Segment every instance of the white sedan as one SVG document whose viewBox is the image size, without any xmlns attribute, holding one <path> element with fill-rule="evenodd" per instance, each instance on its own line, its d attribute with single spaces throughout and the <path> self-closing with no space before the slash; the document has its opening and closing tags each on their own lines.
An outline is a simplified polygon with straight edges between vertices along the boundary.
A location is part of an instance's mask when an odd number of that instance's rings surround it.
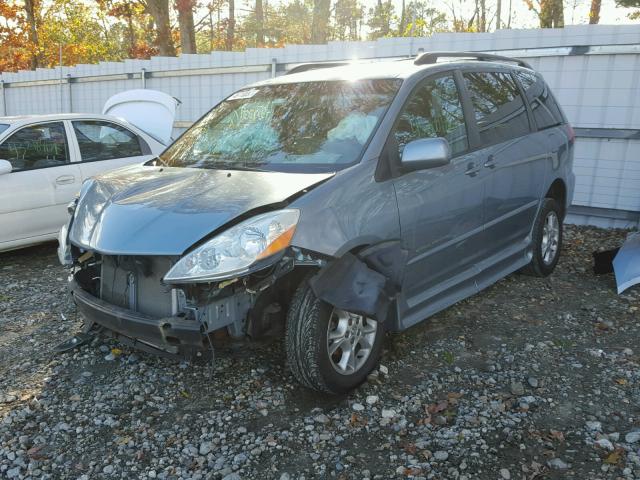
<svg viewBox="0 0 640 480">
<path fill-rule="evenodd" d="M 153 106 L 137 104 L 138 115 L 131 115 L 132 122 L 144 127 L 144 121 L 139 121 L 141 105 L 151 122 L 157 122 L 144 130 L 124 120 L 111 115 L 67 114 L 13 117 L 0 117 L 0 251 L 6 251 L 54 239 L 68 216 L 66 207 L 79 191 L 84 180 L 99 173 L 134 163 L 141 163 L 153 158 L 163 151 L 170 142 L 170 135 L 157 135 L 170 130 L 175 110 L 166 119 L 162 128 L 157 128 L 158 116 L 152 114 Z M 127 113 L 126 102 L 115 102 L 114 113 Z"/>
</svg>

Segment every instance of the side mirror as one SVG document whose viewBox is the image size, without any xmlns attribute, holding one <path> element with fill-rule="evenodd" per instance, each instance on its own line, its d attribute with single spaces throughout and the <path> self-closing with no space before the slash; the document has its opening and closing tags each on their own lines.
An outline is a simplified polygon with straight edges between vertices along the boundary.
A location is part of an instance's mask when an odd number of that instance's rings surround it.
<svg viewBox="0 0 640 480">
<path fill-rule="evenodd" d="M 12 169 L 12 165 L 9 161 L 2 159 L 0 159 L 0 175 L 11 173 Z"/>
<path fill-rule="evenodd" d="M 404 171 L 410 171 L 426 169 L 447 165 L 450 161 L 450 150 L 448 142 L 446 139 L 440 137 L 434 138 L 419 139 L 409 142 L 404 148 L 401 158 L 401 166 Z"/>
</svg>

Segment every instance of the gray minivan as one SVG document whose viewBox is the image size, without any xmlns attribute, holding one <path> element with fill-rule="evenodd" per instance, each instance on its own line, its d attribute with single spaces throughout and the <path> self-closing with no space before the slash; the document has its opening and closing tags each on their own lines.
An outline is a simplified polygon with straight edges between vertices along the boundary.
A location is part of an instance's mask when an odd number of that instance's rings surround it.
<svg viewBox="0 0 640 480">
<path fill-rule="evenodd" d="M 211 333 L 224 328 L 232 337 L 282 333 L 290 369 L 302 385 L 332 393 L 346 392 L 361 383 L 378 363 L 386 331 L 402 331 L 520 269 L 539 276 L 549 275 L 557 264 L 562 242 L 562 223 L 574 189 L 572 166 L 574 134 L 543 78 L 525 63 L 511 58 L 475 53 L 430 52 L 411 60 L 337 66 L 302 66 L 292 73 L 241 89 L 210 110 L 162 154 L 144 165 L 124 168 L 86 180 L 76 201 L 69 206 L 71 218 L 60 234 L 59 259 L 72 270 L 71 290 L 87 332 L 101 331 L 137 348 L 163 355 L 185 358 L 209 355 Z"/>
</svg>

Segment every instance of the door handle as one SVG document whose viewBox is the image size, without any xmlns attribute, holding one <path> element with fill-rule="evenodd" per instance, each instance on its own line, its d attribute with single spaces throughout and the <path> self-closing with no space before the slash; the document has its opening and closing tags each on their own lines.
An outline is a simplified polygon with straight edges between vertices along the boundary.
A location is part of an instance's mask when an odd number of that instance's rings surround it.
<svg viewBox="0 0 640 480">
<path fill-rule="evenodd" d="M 58 185 L 62 185 L 73 184 L 75 181 L 75 176 L 71 175 L 62 175 L 56 178 L 56 184 Z"/>
<path fill-rule="evenodd" d="M 496 163 L 495 158 L 493 155 L 489 155 L 486 162 L 484 163 L 484 167 L 493 169 L 494 168 L 496 167 Z"/>
<path fill-rule="evenodd" d="M 481 170 L 472 162 L 471 162 L 467 165 L 467 169 L 464 173 L 469 176 L 475 176 Z"/>
</svg>

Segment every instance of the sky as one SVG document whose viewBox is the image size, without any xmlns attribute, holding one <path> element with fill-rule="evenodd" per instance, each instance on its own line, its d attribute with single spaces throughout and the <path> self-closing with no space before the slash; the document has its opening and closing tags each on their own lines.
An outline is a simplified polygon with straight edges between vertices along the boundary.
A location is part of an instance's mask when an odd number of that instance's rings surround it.
<svg viewBox="0 0 640 480">
<path fill-rule="evenodd" d="M 625 24 L 634 23 L 640 25 L 638 20 L 632 21 L 626 16 L 633 9 L 616 8 L 614 0 L 602 0 L 600 24 Z M 512 0 L 512 15 L 511 28 L 537 28 L 539 24 L 536 14 L 528 10 L 523 0 Z M 565 24 L 583 24 L 588 23 L 588 15 L 590 7 L 590 0 L 564 0 L 565 10 Z M 452 0 L 432 0 L 428 2 L 435 8 L 447 14 L 447 18 L 451 17 L 449 5 Z M 502 0 L 502 21 L 507 23 L 509 0 Z M 468 18 L 472 16 L 473 1 L 465 0 L 470 11 L 464 12 L 463 18 Z M 368 10 L 376 4 L 378 0 L 362 0 Z M 497 0 L 487 0 L 487 5 L 493 15 Z M 402 0 L 392 0 L 395 6 L 396 14 L 401 8 Z M 253 7 L 253 1 L 248 0 L 243 7 L 245 11 Z M 265 0 L 269 2 L 278 2 L 282 0 Z M 411 0 L 405 0 L 407 4 Z M 454 0 L 457 4 L 460 0 Z"/>
</svg>

